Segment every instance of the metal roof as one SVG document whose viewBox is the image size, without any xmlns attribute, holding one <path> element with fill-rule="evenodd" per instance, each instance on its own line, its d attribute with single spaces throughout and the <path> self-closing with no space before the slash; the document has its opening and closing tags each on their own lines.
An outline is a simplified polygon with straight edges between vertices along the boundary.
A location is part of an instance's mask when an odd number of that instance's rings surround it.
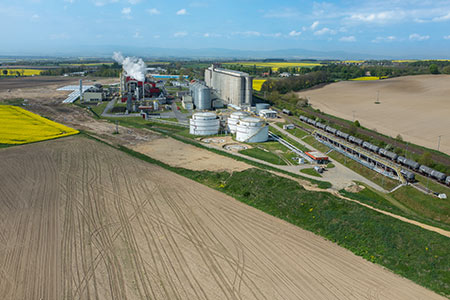
<svg viewBox="0 0 450 300">
<path fill-rule="evenodd" d="M 73 103 L 76 99 L 80 97 L 80 86 L 78 85 L 68 85 L 70 86 L 66 86 L 56 89 L 59 91 L 74 91 L 62 102 L 65 103 Z M 89 89 L 95 87 L 92 85 L 83 86 L 85 85 L 82 86 L 83 93 L 87 91 Z"/>
</svg>

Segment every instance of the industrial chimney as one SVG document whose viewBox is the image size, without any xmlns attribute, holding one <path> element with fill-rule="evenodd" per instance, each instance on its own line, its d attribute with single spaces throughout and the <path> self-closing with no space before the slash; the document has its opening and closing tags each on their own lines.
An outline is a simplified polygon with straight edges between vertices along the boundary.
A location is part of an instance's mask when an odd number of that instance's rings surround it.
<svg viewBox="0 0 450 300">
<path fill-rule="evenodd" d="M 80 97 L 80 103 L 83 103 L 83 90 L 82 83 L 82 79 L 79 80 Z"/>
</svg>

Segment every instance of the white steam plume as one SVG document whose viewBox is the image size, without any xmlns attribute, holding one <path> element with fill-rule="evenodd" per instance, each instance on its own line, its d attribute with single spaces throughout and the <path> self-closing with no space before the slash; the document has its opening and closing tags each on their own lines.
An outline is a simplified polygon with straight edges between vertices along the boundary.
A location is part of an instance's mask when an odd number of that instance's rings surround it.
<svg viewBox="0 0 450 300">
<path fill-rule="evenodd" d="M 114 52 L 113 57 L 113 59 L 123 66 L 123 68 L 127 76 L 129 76 L 139 81 L 144 81 L 145 79 L 146 69 L 146 65 L 144 61 L 140 58 L 139 59 L 135 57 L 128 57 L 124 58 L 121 52 Z"/>
</svg>

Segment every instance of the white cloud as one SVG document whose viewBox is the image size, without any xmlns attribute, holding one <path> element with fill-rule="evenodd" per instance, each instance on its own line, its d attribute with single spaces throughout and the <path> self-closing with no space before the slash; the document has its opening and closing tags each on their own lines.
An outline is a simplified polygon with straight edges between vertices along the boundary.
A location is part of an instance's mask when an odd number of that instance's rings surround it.
<svg viewBox="0 0 450 300">
<path fill-rule="evenodd" d="M 95 6 L 100 6 L 98 7 L 104 6 L 111 3 L 116 3 L 120 0 L 95 0 L 94 3 Z"/>
<path fill-rule="evenodd" d="M 446 36 L 442 37 L 447 40 L 450 40 L 450 35 L 448 35 Z"/>
<path fill-rule="evenodd" d="M 264 36 L 273 37 L 277 37 L 275 38 L 280 37 L 283 35 L 280 33 L 269 33 L 271 34 L 267 34 Z"/>
<path fill-rule="evenodd" d="M 356 42 L 356 40 L 355 36 L 343 36 L 345 37 L 341 37 L 339 40 L 339 41 L 346 42 Z"/>
<path fill-rule="evenodd" d="M 135 5 L 141 2 L 141 0 L 128 0 L 129 3 L 133 5 Z"/>
<path fill-rule="evenodd" d="M 450 13 L 447 14 L 442 16 L 441 16 L 433 18 L 432 21 L 436 22 L 440 22 L 450 20 Z"/>
<path fill-rule="evenodd" d="M 134 35 L 132 36 L 137 39 L 142 38 L 142 36 L 139 31 L 136 31 Z"/>
<path fill-rule="evenodd" d="M 188 35 L 186 31 L 182 31 L 178 32 L 174 33 L 174 34 L 173 36 L 177 38 L 182 37 L 184 37 Z"/>
<path fill-rule="evenodd" d="M 68 2 L 68 3 L 72 4 L 76 1 L 74 0 L 64 0 L 64 2 Z"/>
<path fill-rule="evenodd" d="M 391 42 L 396 40 L 396 37 L 395 36 L 391 36 L 383 37 L 380 36 L 372 40 L 373 43 L 387 42 Z"/>
<path fill-rule="evenodd" d="M 303 33 L 298 31 L 292 30 L 289 34 L 289 36 L 293 37 L 297 37 L 301 35 Z"/>
<path fill-rule="evenodd" d="M 397 20 L 401 18 L 404 13 L 403 13 L 399 11 L 396 12 L 392 11 L 381 11 L 383 12 L 373 13 L 357 13 L 350 15 L 349 19 L 355 21 L 359 21 L 369 23 L 385 23 L 393 20 Z"/>
<path fill-rule="evenodd" d="M 261 33 L 256 31 L 246 31 L 242 32 L 234 32 L 231 34 L 236 35 L 240 35 L 248 37 L 253 36 L 261 36 Z"/>
<path fill-rule="evenodd" d="M 187 10 L 183 8 L 183 9 L 178 10 L 176 13 L 176 15 L 186 15 L 187 14 Z"/>
<path fill-rule="evenodd" d="M 34 22 L 38 21 L 40 18 L 41 17 L 37 14 L 33 14 L 35 15 L 32 15 L 31 20 Z"/>
<path fill-rule="evenodd" d="M 204 32 L 203 37 L 210 38 L 215 38 L 223 36 L 221 34 L 211 33 L 205 33 Z"/>
<path fill-rule="evenodd" d="M 151 15 L 159 15 L 161 13 L 158 9 L 154 8 L 150 9 L 147 9 L 147 12 Z"/>
<path fill-rule="evenodd" d="M 314 21 L 316 22 L 313 22 L 311 26 L 310 25 L 311 30 L 315 30 L 319 24 L 319 21 Z"/>
<path fill-rule="evenodd" d="M 160 35 L 154 35 L 153 38 L 158 39 L 160 38 Z"/>
<path fill-rule="evenodd" d="M 332 35 L 336 34 L 336 31 L 328 28 L 326 27 L 323 28 L 314 32 L 314 35 L 319 35 L 332 34 Z"/>
<path fill-rule="evenodd" d="M 130 7 L 127 7 L 123 8 L 121 12 L 124 17 L 128 19 L 129 19 L 133 18 L 131 16 L 131 9 Z"/>
<path fill-rule="evenodd" d="M 424 35 L 422 36 L 416 33 L 409 35 L 409 39 L 412 41 L 422 41 L 427 40 L 431 37 L 428 35 Z"/>
</svg>

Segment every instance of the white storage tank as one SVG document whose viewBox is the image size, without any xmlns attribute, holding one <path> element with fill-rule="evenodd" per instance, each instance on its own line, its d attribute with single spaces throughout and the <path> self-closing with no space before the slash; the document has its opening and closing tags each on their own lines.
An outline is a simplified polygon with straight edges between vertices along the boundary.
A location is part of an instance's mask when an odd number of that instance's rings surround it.
<svg viewBox="0 0 450 300">
<path fill-rule="evenodd" d="M 256 109 L 256 114 L 259 114 L 260 111 L 264 109 L 268 109 L 270 108 L 270 104 L 266 103 L 258 103 L 255 105 Z"/>
<path fill-rule="evenodd" d="M 244 118 L 249 116 L 248 112 L 238 111 L 231 113 L 231 114 L 227 120 L 228 129 L 232 134 L 236 134 L 237 129 L 236 127 L 240 119 Z"/>
<path fill-rule="evenodd" d="M 237 125 L 236 139 L 237 141 L 255 143 L 260 142 L 264 142 L 268 140 L 268 134 L 269 128 L 264 120 L 258 118 L 252 117 L 245 117 L 240 120 Z"/>
<path fill-rule="evenodd" d="M 193 114 L 192 119 L 190 119 L 190 134 L 195 135 L 213 135 L 218 134 L 220 126 L 220 121 L 216 114 L 211 112 L 201 112 Z"/>
</svg>

